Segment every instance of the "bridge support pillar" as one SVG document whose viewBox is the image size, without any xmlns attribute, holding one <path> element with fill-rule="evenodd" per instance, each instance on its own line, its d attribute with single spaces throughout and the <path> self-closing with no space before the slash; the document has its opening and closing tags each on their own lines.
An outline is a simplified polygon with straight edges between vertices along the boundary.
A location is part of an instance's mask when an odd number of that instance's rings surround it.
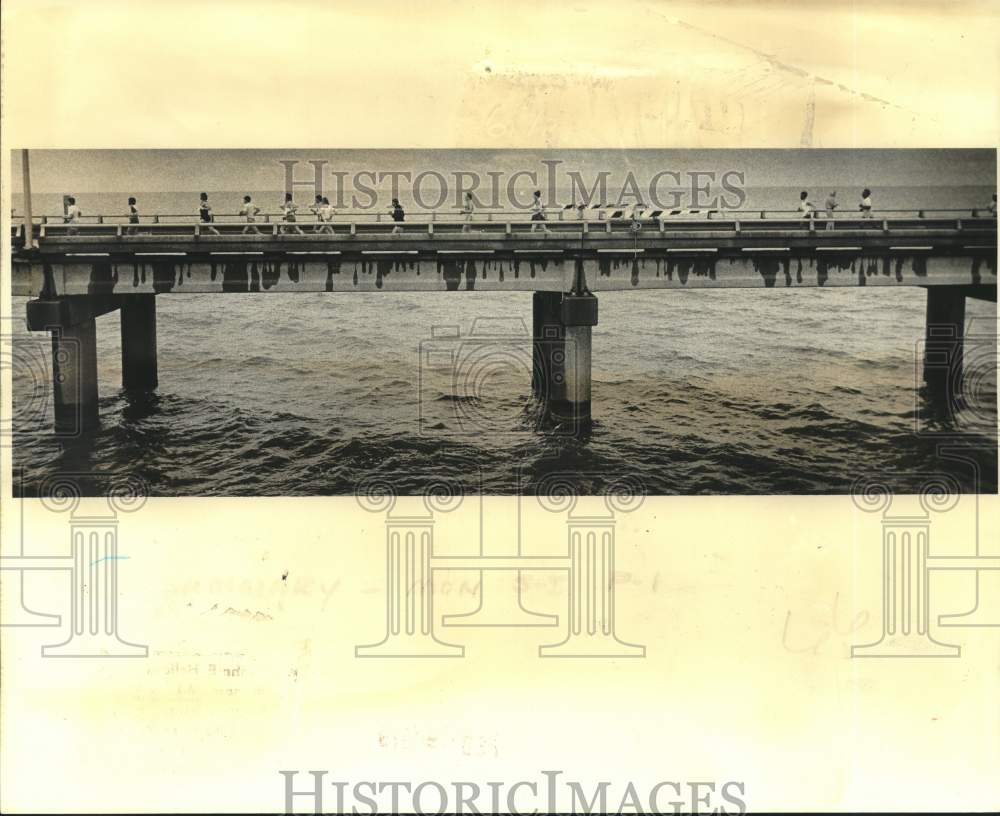
<svg viewBox="0 0 1000 816">
<path fill-rule="evenodd" d="M 121 300 L 121 329 L 122 385 L 125 390 L 144 391 L 155 389 L 158 385 L 155 295 L 124 295 Z"/>
<path fill-rule="evenodd" d="M 79 323 L 60 327 L 52 332 L 53 405 L 56 432 L 71 435 L 95 428 L 99 423 L 96 336 L 96 320 L 92 317 Z"/>
<path fill-rule="evenodd" d="M 923 375 L 929 399 L 934 402 L 953 411 L 958 406 L 954 403 L 962 394 L 965 310 L 966 292 L 961 287 L 927 287 L 927 296 Z"/>
<path fill-rule="evenodd" d="M 563 394 L 550 402 L 550 410 L 553 417 L 560 421 L 572 422 L 575 426 L 584 427 L 591 422 L 591 353 L 592 327 L 597 325 L 598 310 L 596 297 L 588 292 L 584 294 L 568 294 L 563 296 L 561 306 L 561 321 L 564 328 L 563 354 L 564 364 L 564 387 Z"/>
<path fill-rule="evenodd" d="M 27 302 L 26 319 L 28 331 L 47 331 L 51 333 L 53 406 L 56 432 L 70 436 L 95 428 L 99 425 L 96 334 L 96 318 L 120 307 L 118 299 L 111 296 L 70 296 L 66 297 L 43 297 Z"/>
<path fill-rule="evenodd" d="M 564 372 L 563 353 L 564 327 L 562 323 L 561 312 L 562 292 L 538 291 L 533 293 L 533 348 L 532 391 L 535 396 L 548 402 L 562 397 Z"/>
</svg>

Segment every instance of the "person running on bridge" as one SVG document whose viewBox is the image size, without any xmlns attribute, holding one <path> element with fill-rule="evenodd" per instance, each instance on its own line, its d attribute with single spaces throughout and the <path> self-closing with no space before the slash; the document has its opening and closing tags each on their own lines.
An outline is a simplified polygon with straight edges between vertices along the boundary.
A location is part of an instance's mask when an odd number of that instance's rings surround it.
<svg viewBox="0 0 1000 816">
<path fill-rule="evenodd" d="M 833 220 L 835 217 L 835 210 L 838 206 L 836 198 L 836 191 L 831 191 L 825 202 L 826 217 L 827 221 L 826 226 L 826 230 L 832 230 L 834 227 Z"/>
<path fill-rule="evenodd" d="M 313 230 L 314 233 L 319 233 L 323 232 L 323 223 L 324 219 L 321 212 L 323 204 L 323 195 L 316 194 L 313 206 L 312 204 L 309 209 L 316 217 L 317 223 Z"/>
<path fill-rule="evenodd" d="M 82 212 L 76 203 L 75 197 L 69 196 L 66 199 L 67 205 L 64 217 L 64 223 L 68 224 L 67 234 L 71 235 L 75 235 L 79 233 L 77 226 L 82 216 Z"/>
<path fill-rule="evenodd" d="M 296 213 L 298 208 L 294 201 L 291 193 L 286 193 L 284 201 L 280 207 L 283 214 L 283 220 L 288 224 L 295 224 L 296 220 Z M 282 230 L 287 234 L 304 234 L 296 224 L 295 226 L 287 226 Z"/>
<path fill-rule="evenodd" d="M 243 230 L 243 234 L 260 234 L 259 229 L 255 226 L 256 216 L 261 210 L 253 204 L 251 196 L 247 195 L 243 197 L 243 205 L 238 213 L 246 218 L 246 225 Z"/>
<path fill-rule="evenodd" d="M 335 210 L 330 203 L 328 197 L 321 197 L 318 213 L 321 223 L 316 229 L 317 233 L 333 234 L 335 231 L 332 224 L 335 214 Z"/>
<path fill-rule="evenodd" d="M 394 223 L 392 234 L 401 234 L 403 231 L 402 224 L 405 220 L 405 213 L 398 199 L 393 197 L 390 209 L 390 213 Z"/>
<path fill-rule="evenodd" d="M 531 206 L 532 213 L 531 218 L 532 223 L 531 232 L 535 232 L 539 226 L 544 233 L 550 233 L 549 228 L 545 225 L 546 217 L 543 205 L 541 201 L 541 192 L 537 190 L 533 194 L 533 200 Z"/>
<path fill-rule="evenodd" d="M 134 236 L 134 235 L 138 234 L 139 213 L 136 205 L 137 201 L 135 197 L 128 197 L 128 204 L 129 209 L 128 220 L 129 226 L 126 230 L 126 235 Z"/>
<path fill-rule="evenodd" d="M 211 204 L 209 204 L 207 192 L 200 193 L 199 214 L 200 220 L 202 224 L 202 229 L 216 235 L 220 234 L 218 230 L 211 225 L 214 220 Z"/>
<path fill-rule="evenodd" d="M 987 209 L 990 215 L 995 218 L 997 217 L 997 193 L 993 193 L 991 202 L 989 204 Z"/>
<path fill-rule="evenodd" d="M 802 218 L 812 218 L 815 212 L 815 208 L 808 200 L 808 192 L 803 190 L 800 194 L 800 202 L 797 210 L 802 213 Z"/>
<path fill-rule="evenodd" d="M 474 204 L 473 197 L 471 192 L 466 192 L 462 209 L 462 212 L 464 216 L 464 223 L 461 231 L 464 233 L 470 232 L 474 209 Z"/>
<path fill-rule="evenodd" d="M 859 205 L 859 209 L 864 219 L 869 219 L 873 218 L 872 211 L 873 206 L 872 199 L 872 194 L 870 189 L 866 188 L 861 192 L 861 201 Z"/>
</svg>

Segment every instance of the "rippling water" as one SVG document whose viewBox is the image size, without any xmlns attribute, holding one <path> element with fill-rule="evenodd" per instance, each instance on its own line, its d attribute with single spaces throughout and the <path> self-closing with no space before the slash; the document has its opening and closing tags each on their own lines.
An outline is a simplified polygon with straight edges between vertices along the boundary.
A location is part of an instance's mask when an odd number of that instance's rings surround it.
<svg viewBox="0 0 1000 816">
<path fill-rule="evenodd" d="M 363 479 L 382 474 L 402 490 L 418 492 L 432 476 L 481 480 L 489 493 L 528 489 L 542 475 L 564 472 L 588 492 L 620 476 L 638 477 L 651 494 L 845 493 L 860 474 L 882 475 L 898 490 L 915 491 L 926 472 L 952 472 L 964 488 L 996 492 L 996 370 L 972 370 L 976 390 L 956 423 L 945 428 L 928 417 L 915 383 L 916 342 L 924 335 L 924 290 L 827 289 L 806 291 L 738 290 L 601 294 L 601 321 L 594 334 L 593 429 L 580 440 L 539 423 L 530 388 L 530 342 L 514 330 L 531 322 L 531 294 L 350 294 L 182 295 L 158 298 L 159 390 L 141 399 L 121 393 L 118 317 L 98 318 L 101 429 L 82 439 L 61 443 L 50 434 L 51 407 L 23 364 L 14 366 L 15 466 L 24 468 L 27 493 L 43 477 L 62 472 L 129 472 L 144 476 L 155 495 L 350 494 Z M 441 370 L 420 369 L 420 349 L 435 326 L 459 324 L 466 337 L 475 318 L 504 318 L 497 354 L 471 397 Z M 978 486 L 964 466 L 936 455 L 942 431 L 972 450 L 985 475 Z M 17 356 L 45 361 L 48 337 L 27 333 L 16 319 Z M 995 325 L 995 304 L 968 300 L 968 317 Z M 23 316 L 25 299 L 15 298 L 14 315 Z"/>
</svg>

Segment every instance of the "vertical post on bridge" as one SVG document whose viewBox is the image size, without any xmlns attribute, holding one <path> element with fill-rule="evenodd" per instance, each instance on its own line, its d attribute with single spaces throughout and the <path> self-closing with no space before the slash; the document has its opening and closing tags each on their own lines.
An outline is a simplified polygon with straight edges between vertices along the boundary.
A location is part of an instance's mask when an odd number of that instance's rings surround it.
<svg viewBox="0 0 1000 816">
<path fill-rule="evenodd" d="M 122 385 L 125 390 L 143 391 L 155 389 L 158 384 L 155 294 L 122 295 L 121 304 L 121 329 Z"/>
<path fill-rule="evenodd" d="M 25 148 L 22 152 L 22 173 L 24 208 L 25 213 L 24 218 L 24 247 L 29 250 L 36 247 L 33 230 L 33 220 L 32 197 L 30 180 L 29 151 Z"/>
<path fill-rule="evenodd" d="M 52 330 L 53 394 L 55 429 L 57 433 L 75 434 L 95 427 L 99 424 L 96 335 L 96 320 L 92 317 L 72 325 L 64 325 Z"/>
<path fill-rule="evenodd" d="M 956 400 L 962 393 L 964 342 L 965 305 L 966 295 L 960 287 L 930 286 L 927 290 L 927 296 L 923 375 L 929 399 L 950 413 L 957 409 Z"/>
</svg>

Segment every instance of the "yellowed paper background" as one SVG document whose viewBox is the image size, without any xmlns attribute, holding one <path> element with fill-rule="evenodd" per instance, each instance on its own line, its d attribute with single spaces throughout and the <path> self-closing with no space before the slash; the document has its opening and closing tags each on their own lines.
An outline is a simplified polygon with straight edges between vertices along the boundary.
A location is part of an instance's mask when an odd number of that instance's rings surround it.
<svg viewBox="0 0 1000 816">
<path fill-rule="evenodd" d="M 284 808 L 282 770 L 327 770 L 340 780 L 536 780 L 553 768 L 580 782 L 743 781 L 749 809 L 995 809 L 1000 803 L 1000 628 L 935 628 L 935 637 L 962 646 L 958 659 L 851 660 L 851 646 L 879 639 L 881 517 L 859 511 L 849 498 L 652 498 L 618 521 L 617 627 L 621 638 L 646 645 L 646 659 L 619 662 L 538 659 L 537 650 L 554 632 L 470 630 L 457 636 L 467 652 L 460 660 L 357 660 L 354 646 L 380 640 L 385 628 L 384 520 L 346 498 L 153 500 L 120 520 L 121 635 L 150 647 L 147 660 L 43 660 L 40 645 L 60 640 L 53 632 L 3 628 L 1 782 L 5 811 L 252 811 Z M 997 9 L 993 3 L 425 3 L 421 5 L 283 2 L 58 3 L 9 0 L 3 5 L 3 171 L 13 148 L 262 147 L 995 147 L 997 143 Z M 4 551 L 23 534 L 30 555 L 63 554 L 69 549 L 67 518 L 10 497 L 9 450 L 2 446 Z M 932 524 L 932 552 L 954 556 L 974 553 L 975 503 L 969 497 Z M 971 572 L 932 575 L 932 616 L 966 611 L 976 602 Z M 65 613 L 66 578 L 37 574 L 29 580 L 33 607 Z M 438 587 L 438 613 L 466 611 L 474 600 L 475 572 Z M 524 499 L 525 525 L 540 546 L 564 544 L 565 528 Z M 465 506 L 437 527 L 438 540 L 457 546 L 475 533 L 477 514 Z M 533 609 L 562 614 L 566 586 L 529 580 Z M 978 509 L 980 542 L 1000 541 L 1000 501 L 982 496 Z M 516 499 L 487 500 L 487 513 L 510 514 Z M 7 243 L 0 303 L 10 304 Z M 3 229 L 8 241 L 9 185 L 3 185 Z M 9 372 L 3 371 L 3 410 L 9 415 Z"/>
</svg>

